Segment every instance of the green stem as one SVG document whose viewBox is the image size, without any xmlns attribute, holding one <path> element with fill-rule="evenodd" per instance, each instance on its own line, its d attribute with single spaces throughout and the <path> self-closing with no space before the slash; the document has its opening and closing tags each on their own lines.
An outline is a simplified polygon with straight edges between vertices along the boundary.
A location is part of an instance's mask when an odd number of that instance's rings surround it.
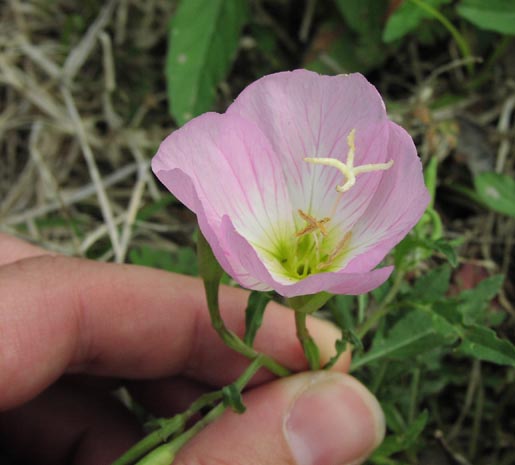
<svg viewBox="0 0 515 465">
<path fill-rule="evenodd" d="M 184 445 L 204 428 L 223 414 L 227 407 L 221 402 L 215 407 L 204 417 L 196 423 L 188 430 L 168 443 L 159 447 L 146 457 L 136 463 L 136 465 L 167 465 L 171 463 L 179 451 Z M 263 365 L 265 357 L 261 354 L 256 357 L 234 384 L 240 392 L 241 392 L 256 373 Z"/>
<path fill-rule="evenodd" d="M 288 376 L 291 372 L 286 368 L 270 357 L 262 354 L 243 342 L 236 334 L 227 329 L 220 314 L 218 294 L 219 292 L 219 283 L 205 280 L 204 282 L 208 306 L 209 311 L 213 327 L 227 346 L 250 359 L 254 360 L 260 357 L 262 361 L 262 365 L 274 374 L 281 377 Z"/>
<path fill-rule="evenodd" d="M 383 317 L 387 314 L 390 309 L 389 305 L 397 295 L 401 287 L 404 276 L 404 272 L 398 271 L 395 276 L 393 284 L 388 293 L 385 297 L 381 302 L 376 310 L 369 318 L 365 320 L 364 324 L 358 329 L 356 333 L 361 340 L 373 326 Z"/>
<path fill-rule="evenodd" d="M 472 55 L 468 44 L 462 35 L 446 17 L 436 9 L 422 0 L 409 0 L 415 4 L 428 13 L 440 22 L 449 32 L 453 37 L 457 44 L 463 57 L 471 60 L 471 61 L 466 64 L 468 69 L 471 74 L 474 70 L 474 64 L 472 60 Z"/>
<path fill-rule="evenodd" d="M 219 390 L 212 393 L 205 394 L 195 401 L 184 413 L 165 420 L 160 420 L 161 428 L 145 437 L 120 457 L 111 465 L 129 465 L 136 462 L 136 465 L 169 465 L 182 446 L 203 428 L 222 414 L 226 407 L 221 402 L 216 406 L 203 418 L 188 430 L 169 442 L 165 442 L 174 434 L 183 430 L 185 424 L 192 416 L 205 407 L 223 398 L 223 390 Z M 263 364 L 264 356 L 258 355 L 234 384 L 237 388 L 241 392 Z"/>
<path fill-rule="evenodd" d="M 263 355 L 254 349 L 226 327 L 220 314 L 219 301 L 219 292 L 220 282 L 223 275 L 223 270 L 216 259 L 209 244 L 200 231 L 198 231 L 197 250 L 199 269 L 200 274 L 203 280 L 205 289 L 207 302 L 212 324 L 214 328 L 225 344 L 235 351 L 245 356 L 251 360 L 254 360 L 262 355 L 262 362 L 263 366 L 276 375 L 282 377 L 290 375 L 290 371 L 286 368 L 270 357 Z"/>
<path fill-rule="evenodd" d="M 120 457 L 111 464 L 113 465 L 129 465 L 133 463 L 138 459 L 164 442 L 175 433 L 182 430 L 184 428 L 185 420 L 184 416 L 181 414 L 166 420 L 162 420 L 160 429 L 155 431 L 148 435 L 133 446 Z"/>
<path fill-rule="evenodd" d="M 305 313 L 295 312 L 295 320 L 297 332 L 297 336 L 303 348 L 304 352 L 309 364 L 310 370 L 320 370 L 320 360 L 319 351 L 317 346 L 315 342 L 311 336 L 307 328 L 306 323 L 307 314 Z"/>
</svg>

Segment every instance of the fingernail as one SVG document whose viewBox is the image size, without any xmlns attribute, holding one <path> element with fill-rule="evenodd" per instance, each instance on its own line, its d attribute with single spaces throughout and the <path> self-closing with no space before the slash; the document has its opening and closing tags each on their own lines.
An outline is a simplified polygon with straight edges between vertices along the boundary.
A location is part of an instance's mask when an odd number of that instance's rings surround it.
<svg viewBox="0 0 515 465">
<path fill-rule="evenodd" d="M 362 384 L 350 376 L 336 373 L 320 372 L 312 375 L 308 382 L 304 384 L 285 418 L 284 429 L 286 438 L 297 465 L 355 465 L 361 463 L 381 442 L 384 436 L 385 426 L 383 413 L 377 401 Z"/>
</svg>

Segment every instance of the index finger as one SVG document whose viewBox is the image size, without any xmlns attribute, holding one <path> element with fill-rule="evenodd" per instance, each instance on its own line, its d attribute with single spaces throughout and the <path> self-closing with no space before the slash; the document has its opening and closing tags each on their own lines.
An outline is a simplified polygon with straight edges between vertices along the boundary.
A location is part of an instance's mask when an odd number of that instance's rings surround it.
<svg viewBox="0 0 515 465">
<path fill-rule="evenodd" d="M 31 398 L 68 370 L 134 379 L 162 377 L 182 373 L 213 385 L 231 383 L 248 362 L 222 344 L 210 326 L 201 280 L 137 266 L 108 264 L 59 256 L 42 256 L 22 260 L 0 267 L 0 395 L 0 409 L 5 409 L 19 404 Z M 262 329 L 256 340 L 256 348 L 272 356 L 292 370 L 305 369 L 304 356 L 295 335 L 292 311 L 273 303 L 267 311 Z M 224 288 L 221 293 L 221 308 L 228 327 L 242 335 L 247 292 L 238 289 Z M 328 359 L 339 333 L 329 323 L 311 320 L 311 329 L 320 346 L 322 358 Z M 339 370 L 347 367 L 350 359 L 348 353 L 339 364 Z"/>
</svg>

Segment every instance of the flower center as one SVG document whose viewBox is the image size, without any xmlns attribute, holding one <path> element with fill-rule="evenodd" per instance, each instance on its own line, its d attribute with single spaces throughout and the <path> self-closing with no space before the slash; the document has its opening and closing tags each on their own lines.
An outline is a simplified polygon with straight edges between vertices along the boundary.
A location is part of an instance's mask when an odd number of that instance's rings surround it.
<svg viewBox="0 0 515 465">
<path fill-rule="evenodd" d="M 356 129 L 352 129 L 347 137 L 347 143 L 348 149 L 346 162 L 331 158 L 303 158 L 309 163 L 337 168 L 343 175 L 345 179 L 343 184 L 336 186 L 337 195 L 330 215 L 319 219 L 314 215 L 312 210 L 306 211 L 298 209 L 298 213 L 302 221 L 294 233 L 275 244 L 274 250 L 265 251 L 276 267 L 277 272 L 288 277 L 288 279 L 300 280 L 312 274 L 335 271 L 341 268 L 344 259 L 351 249 L 352 231 L 330 226 L 331 218 L 336 214 L 337 206 L 344 194 L 356 184 L 356 175 L 363 173 L 368 173 L 374 171 L 384 171 L 390 169 L 393 164 L 393 159 L 386 163 L 376 163 L 354 166 Z"/>
<path fill-rule="evenodd" d="M 350 250 L 350 244 L 352 237 L 352 230 L 343 233 L 335 228 L 330 228 L 328 224 L 336 211 L 336 207 L 341 198 L 343 193 L 348 191 L 356 184 L 356 176 L 362 173 L 387 170 L 393 166 L 393 159 L 386 163 L 368 164 L 354 166 L 355 150 L 355 136 L 356 130 L 352 129 L 347 137 L 348 152 L 346 162 L 331 158 L 314 157 L 303 159 L 309 163 L 323 165 L 337 168 L 343 175 L 345 179 L 344 184 L 335 186 L 338 194 L 330 216 L 318 219 L 311 214 L 299 209 L 298 214 L 304 223 L 302 227 L 294 233 L 294 237 L 288 239 L 278 247 L 276 257 L 287 276 L 296 279 L 302 279 L 312 274 L 328 271 L 336 270 L 344 257 Z"/>
</svg>

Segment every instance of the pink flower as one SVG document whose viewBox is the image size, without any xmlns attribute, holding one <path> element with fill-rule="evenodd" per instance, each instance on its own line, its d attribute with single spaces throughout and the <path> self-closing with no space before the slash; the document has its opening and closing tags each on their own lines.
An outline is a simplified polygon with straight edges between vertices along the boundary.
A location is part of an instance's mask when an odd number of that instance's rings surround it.
<svg viewBox="0 0 515 465">
<path fill-rule="evenodd" d="M 388 119 L 382 99 L 374 87 L 361 75 L 322 76 L 304 69 L 265 76 L 246 88 L 224 114 L 207 113 L 196 118 L 171 134 L 161 145 L 152 163 L 155 174 L 174 195 L 197 215 L 200 228 L 223 268 L 243 287 L 260 290 L 273 289 L 283 296 L 291 297 L 325 291 L 337 294 L 360 294 L 374 289 L 387 279 L 394 267 L 374 269 L 417 222 L 428 204 L 429 195 L 424 185 L 421 165 L 412 140 L 406 131 Z"/>
</svg>

